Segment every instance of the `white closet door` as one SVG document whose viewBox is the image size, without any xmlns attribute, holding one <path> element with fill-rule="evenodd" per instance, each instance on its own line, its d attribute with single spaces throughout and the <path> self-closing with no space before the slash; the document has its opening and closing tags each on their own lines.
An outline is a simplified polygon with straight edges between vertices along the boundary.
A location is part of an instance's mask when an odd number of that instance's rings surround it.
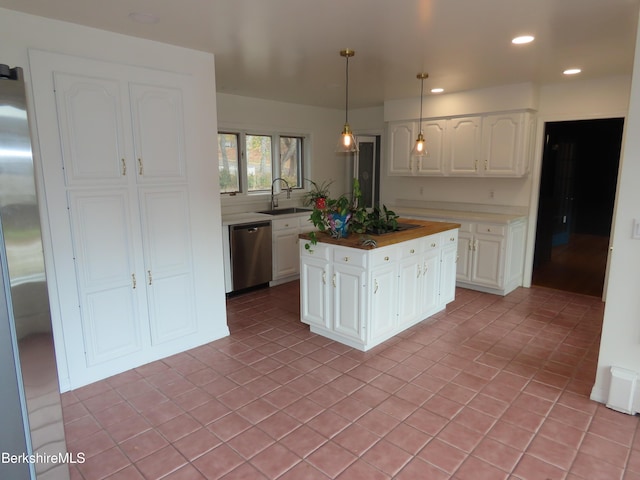
<svg viewBox="0 0 640 480">
<path fill-rule="evenodd" d="M 54 72 L 54 84 L 59 126 L 63 153 L 65 179 L 67 186 L 126 184 L 127 180 L 126 174 L 133 172 L 134 165 L 131 158 L 126 159 L 123 131 L 123 122 L 119 84 L 117 80 Z"/>
<path fill-rule="evenodd" d="M 144 294 L 143 279 L 136 278 L 135 258 L 131 232 L 132 228 L 127 190 L 123 189 L 111 189 L 103 192 L 87 191 L 71 191 L 69 196 L 76 271 L 79 292 L 86 366 L 92 366 L 125 356 L 142 349 L 138 293 Z"/>
<path fill-rule="evenodd" d="M 187 186 L 176 187 L 153 187 L 141 188 L 140 200 L 145 261 L 146 281 L 152 345 L 176 339 L 195 332 L 197 327 L 194 296 L 191 231 L 189 221 L 189 211 Z"/>
<path fill-rule="evenodd" d="M 186 180 L 183 114 L 182 98 L 180 90 L 173 88 L 137 84 L 133 83 L 129 85 L 133 126 L 135 155 L 137 164 L 138 180 L 142 182 L 154 182 L 172 180 Z"/>
</svg>

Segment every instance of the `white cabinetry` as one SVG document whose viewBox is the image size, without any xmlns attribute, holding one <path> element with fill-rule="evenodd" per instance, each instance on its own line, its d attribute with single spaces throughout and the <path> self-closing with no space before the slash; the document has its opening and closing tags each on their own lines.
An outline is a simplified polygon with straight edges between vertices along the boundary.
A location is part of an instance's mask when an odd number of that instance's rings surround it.
<svg viewBox="0 0 640 480">
<path fill-rule="evenodd" d="M 315 228 L 309 221 L 310 212 L 305 212 L 298 215 L 286 215 L 286 217 L 275 217 L 272 221 L 272 244 L 273 272 L 271 285 L 276 285 L 297 278 L 300 272 L 299 239 L 299 234 L 307 232 Z"/>
<path fill-rule="evenodd" d="M 455 291 L 455 254 L 457 242 L 457 229 L 371 250 L 365 250 L 319 243 L 306 250 L 307 241 L 301 242 L 300 251 L 301 320 L 310 325 L 311 331 L 362 350 L 367 350 L 444 308 L 453 298 Z"/>
<path fill-rule="evenodd" d="M 41 139 L 43 151 L 60 151 L 60 163 L 43 159 L 43 173 L 48 200 L 53 207 L 48 211 L 58 275 L 65 275 L 66 281 L 57 281 L 61 299 L 61 310 L 71 389 L 170 354 L 213 340 L 212 327 L 199 320 L 212 314 L 207 297 L 211 295 L 204 282 L 198 283 L 195 278 L 206 279 L 214 259 L 206 255 L 194 263 L 193 245 L 210 242 L 209 228 L 192 229 L 192 217 L 202 207 L 194 206 L 190 196 L 203 187 L 198 178 L 192 186 L 187 173 L 185 132 L 195 127 L 184 113 L 186 97 L 192 117 L 197 100 L 189 76 L 105 63 L 53 54 L 33 54 L 44 70 L 51 69 L 49 75 L 38 75 L 35 103 L 55 127 L 57 136 L 47 124 Z"/>
<path fill-rule="evenodd" d="M 388 131 L 389 139 L 389 175 L 430 175 L 508 177 L 520 177 L 528 174 L 534 118 L 530 112 L 508 112 L 505 113 L 423 120 L 423 128 L 429 153 L 426 158 L 414 160 L 409 157 L 418 128 L 418 121 L 390 122 Z M 419 165 L 412 165 L 412 161 L 417 161 Z"/>
<path fill-rule="evenodd" d="M 428 119 L 422 121 L 422 130 L 427 140 L 427 155 L 423 158 L 416 160 L 410 156 L 420 130 L 420 123 L 416 121 L 394 122 L 390 124 L 388 133 L 389 143 L 389 174 L 401 176 L 412 175 L 441 175 L 445 173 L 447 119 Z"/>
<path fill-rule="evenodd" d="M 502 295 L 506 295 L 522 284 L 522 279 L 524 264 L 525 233 L 526 225 L 524 217 L 508 223 L 496 223 L 473 220 L 449 219 L 436 218 L 440 221 L 458 222 L 461 226 L 459 230 L 457 248 L 456 278 L 458 286 Z"/>
<path fill-rule="evenodd" d="M 389 175 L 412 175 L 412 163 L 411 153 L 417 134 L 418 122 L 414 121 L 407 121 L 405 122 L 393 122 L 389 124 L 388 133 L 388 143 L 390 164 L 389 165 Z"/>
<path fill-rule="evenodd" d="M 481 131 L 482 119 L 478 116 L 466 117 L 455 118 L 448 120 L 447 144 L 448 158 L 447 173 L 454 176 L 459 176 L 476 175 L 478 171 L 478 163 L 481 152 Z"/>
</svg>

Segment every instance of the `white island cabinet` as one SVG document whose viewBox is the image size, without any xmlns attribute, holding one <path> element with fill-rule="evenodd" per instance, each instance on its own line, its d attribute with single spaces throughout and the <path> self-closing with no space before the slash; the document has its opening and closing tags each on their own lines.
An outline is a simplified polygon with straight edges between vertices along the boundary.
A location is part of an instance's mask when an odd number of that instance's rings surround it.
<svg viewBox="0 0 640 480">
<path fill-rule="evenodd" d="M 320 235 L 318 243 L 313 245 L 305 234 L 300 244 L 301 321 L 309 325 L 312 332 L 364 351 L 373 347 L 445 308 L 446 304 L 454 299 L 458 224 L 410 220 L 419 226 L 410 230 L 373 237 L 378 240 L 378 248 L 364 248 L 355 241 L 336 240 Z"/>
</svg>

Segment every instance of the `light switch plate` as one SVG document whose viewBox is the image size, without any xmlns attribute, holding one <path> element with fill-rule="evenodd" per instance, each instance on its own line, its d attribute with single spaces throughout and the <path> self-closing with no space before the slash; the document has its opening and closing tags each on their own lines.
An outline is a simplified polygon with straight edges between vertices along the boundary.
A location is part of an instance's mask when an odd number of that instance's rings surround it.
<svg viewBox="0 0 640 480">
<path fill-rule="evenodd" d="M 633 225 L 632 238 L 635 239 L 640 239 L 640 220 L 636 219 L 633 220 Z"/>
</svg>

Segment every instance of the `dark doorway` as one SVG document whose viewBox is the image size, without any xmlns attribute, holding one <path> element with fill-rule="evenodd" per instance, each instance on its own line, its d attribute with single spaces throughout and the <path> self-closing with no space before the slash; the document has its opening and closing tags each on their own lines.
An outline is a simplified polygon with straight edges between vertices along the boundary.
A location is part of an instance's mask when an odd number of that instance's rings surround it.
<svg viewBox="0 0 640 480">
<path fill-rule="evenodd" d="M 358 147 L 359 152 L 355 157 L 352 175 L 350 183 L 354 177 L 358 179 L 362 195 L 362 205 L 369 208 L 379 205 L 380 189 L 380 136 L 370 136 L 362 135 L 357 137 Z"/>
<path fill-rule="evenodd" d="M 603 290 L 621 147 L 624 118 L 551 122 L 545 125 L 545 141 L 542 165 L 532 284 L 601 297 Z"/>
</svg>

